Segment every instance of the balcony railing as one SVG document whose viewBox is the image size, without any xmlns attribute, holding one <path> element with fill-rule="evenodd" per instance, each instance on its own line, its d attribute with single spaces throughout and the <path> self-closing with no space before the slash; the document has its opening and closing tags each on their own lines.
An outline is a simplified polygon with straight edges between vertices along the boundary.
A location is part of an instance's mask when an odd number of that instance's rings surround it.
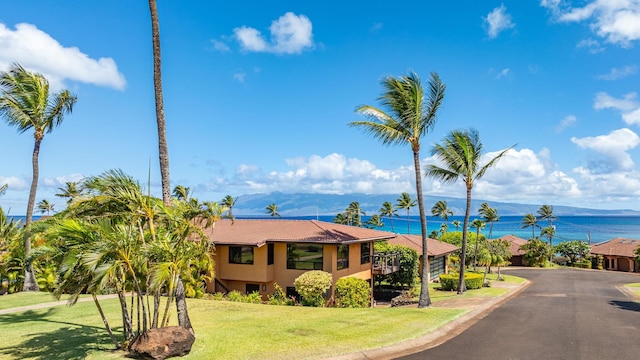
<svg viewBox="0 0 640 360">
<path fill-rule="evenodd" d="M 388 254 L 373 254 L 373 275 L 385 275 L 396 272 L 400 270 L 400 253 L 392 253 Z"/>
</svg>

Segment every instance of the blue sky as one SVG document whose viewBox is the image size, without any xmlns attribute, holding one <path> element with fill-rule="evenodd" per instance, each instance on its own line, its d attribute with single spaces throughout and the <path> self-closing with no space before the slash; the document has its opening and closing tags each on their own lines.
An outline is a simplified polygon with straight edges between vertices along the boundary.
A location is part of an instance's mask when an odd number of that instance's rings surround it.
<svg viewBox="0 0 640 360">
<path fill-rule="evenodd" d="M 518 144 L 474 188 L 473 197 L 488 200 L 600 208 L 640 210 L 639 130 L 640 120 L 640 50 L 640 1 L 482 1 L 450 2 L 398 1 L 336 2 L 270 1 L 228 2 L 159 0 L 165 106 L 172 185 L 189 186 L 200 200 L 219 200 L 225 195 L 280 192 L 397 194 L 415 191 L 410 147 L 386 147 L 360 130 L 346 124 L 362 118 L 353 111 L 360 104 L 378 105 L 382 78 L 415 72 L 426 82 L 431 72 L 437 72 L 448 88 L 433 131 L 423 138 L 422 165 L 433 163 L 429 149 L 453 129 L 477 128 L 488 154 Z M 46 76 L 56 90 L 66 88 L 78 95 L 78 103 L 59 128 L 45 137 L 40 154 L 40 178 L 37 200 L 47 199 L 62 210 L 65 200 L 53 196 L 64 183 L 118 168 L 146 183 L 150 170 L 152 194 L 160 195 L 153 89 L 149 9 L 146 1 L 24 1 L 0 3 L 0 71 L 17 62 Z M 0 203 L 13 214 L 25 213 L 31 176 L 32 134 L 19 134 L 0 120 L 0 142 L 4 151 L 0 165 L 0 183 L 10 184 Z M 458 197 L 466 195 L 462 184 L 446 185 L 427 178 L 423 183 L 425 194 Z"/>
</svg>

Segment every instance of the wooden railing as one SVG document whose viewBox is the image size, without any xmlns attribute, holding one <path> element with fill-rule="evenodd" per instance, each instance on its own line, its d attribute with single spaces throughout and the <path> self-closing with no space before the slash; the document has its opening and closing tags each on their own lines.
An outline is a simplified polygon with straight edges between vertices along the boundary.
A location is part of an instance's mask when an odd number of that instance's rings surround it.
<svg viewBox="0 0 640 360">
<path fill-rule="evenodd" d="M 396 272 L 400 270 L 400 253 L 392 253 L 388 254 L 373 254 L 373 275 L 384 275 Z"/>
</svg>

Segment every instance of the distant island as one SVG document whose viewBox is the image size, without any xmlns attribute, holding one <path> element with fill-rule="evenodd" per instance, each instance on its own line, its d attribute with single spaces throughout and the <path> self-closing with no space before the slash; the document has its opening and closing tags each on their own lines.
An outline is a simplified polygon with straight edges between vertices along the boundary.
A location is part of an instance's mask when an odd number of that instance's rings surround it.
<svg viewBox="0 0 640 360">
<path fill-rule="evenodd" d="M 273 203 L 277 205 L 280 215 L 289 216 L 335 215 L 345 210 L 351 202 L 356 201 L 360 204 L 361 209 L 369 215 L 377 213 L 383 203 L 388 201 L 395 205 L 400 194 L 369 195 L 365 194 L 346 194 L 342 195 L 302 193 L 290 193 L 275 192 L 266 194 L 239 195 L 233 208 L 234 215 L 241 216 L 264 215 L 266 206 Z M 559 216 L 640 216 L 640 211 L 627 209 L 609 210 L 582 208 L 556 205 L 552 203 L 547 204 L 554 206 L 554 215 Z M 486 202 L 498 210 L 500 215 L 509 216 L 522 216 L 528 213 L 535 214 L 542 204 L 526 204 L 490 201 L 478 199 L 472 201 L 472 214 L 476 214 L 481 203 Z M 456 216 L 464 215 L 464 210 L 466 206 L 466 199 L 449 197 L 433 196 L 425 196 L 425 209 L 430 216 L 429 208 L 438 200 L 445 200 Z M 417 207 L 411 210 L 411 215 L 418 215 Z"/>
</svg>

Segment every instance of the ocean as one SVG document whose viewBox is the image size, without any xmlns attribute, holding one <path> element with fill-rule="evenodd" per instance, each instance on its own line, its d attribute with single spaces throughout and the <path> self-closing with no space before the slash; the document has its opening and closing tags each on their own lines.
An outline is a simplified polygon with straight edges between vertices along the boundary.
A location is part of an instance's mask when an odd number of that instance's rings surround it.
<svg viewBox="0 0 640 360">
<path fill-rule="evenodd" d="M 556 233 L 552 240 L 554 244 L 570 240 L 581 240 L 593 244 L 602 242 L 619 237 L 634 239 L 640 239 L 640 216 L 560 216 L 553 223 L 556 228 Z M 497 238 L 501 236 L 510 234 L 526 239 L 532 238 L 532 227 L 521 228 L 522 216 L 501 216 L 499 221 L 493 224 L 492 238 Z M 400 216 L 392 219 L 382 218 L 384 225 L 380 230 L 404 234 L 420 234 L 420 224 L 418 216 L 410 216 L 408 220 L 406 216 Z M 307 216 L 283 217 L 281 219 L 295 219 L 304 220 L 315 219 L 332 223 L 334 216 L 323 215 L 317 216 Z M 439 218 L 431 217 L 427 217 L 428 234 L 435 230 L 438 232 L 443 221 Z M 448 231 L 456 231 L 452 223 L 455 219 L 463 222 L 463 216 L 451 216 L 448 221 Z M 263 215 L 257 216 L 238 216 L 238 218 L 271 218 Z M 488 237 L 490 224 L 480 232 Z M 25 216 L 10 216 L 9 217 L 20 219 L 24 222 Z M 535 235 L 539 237 L 540 229 L 535 228 Z M 544 222 L 540 226 L 546 227 L 548 223 Z M 369 216 L 363 216 L 364 221 L 368 220 Z M 41 216 L 34 216 L 35 221 Z M 471 221 L 478 217 L 471 217 Z M 474 228 L 469 231 L 476 232 Z"/>
</svg>

